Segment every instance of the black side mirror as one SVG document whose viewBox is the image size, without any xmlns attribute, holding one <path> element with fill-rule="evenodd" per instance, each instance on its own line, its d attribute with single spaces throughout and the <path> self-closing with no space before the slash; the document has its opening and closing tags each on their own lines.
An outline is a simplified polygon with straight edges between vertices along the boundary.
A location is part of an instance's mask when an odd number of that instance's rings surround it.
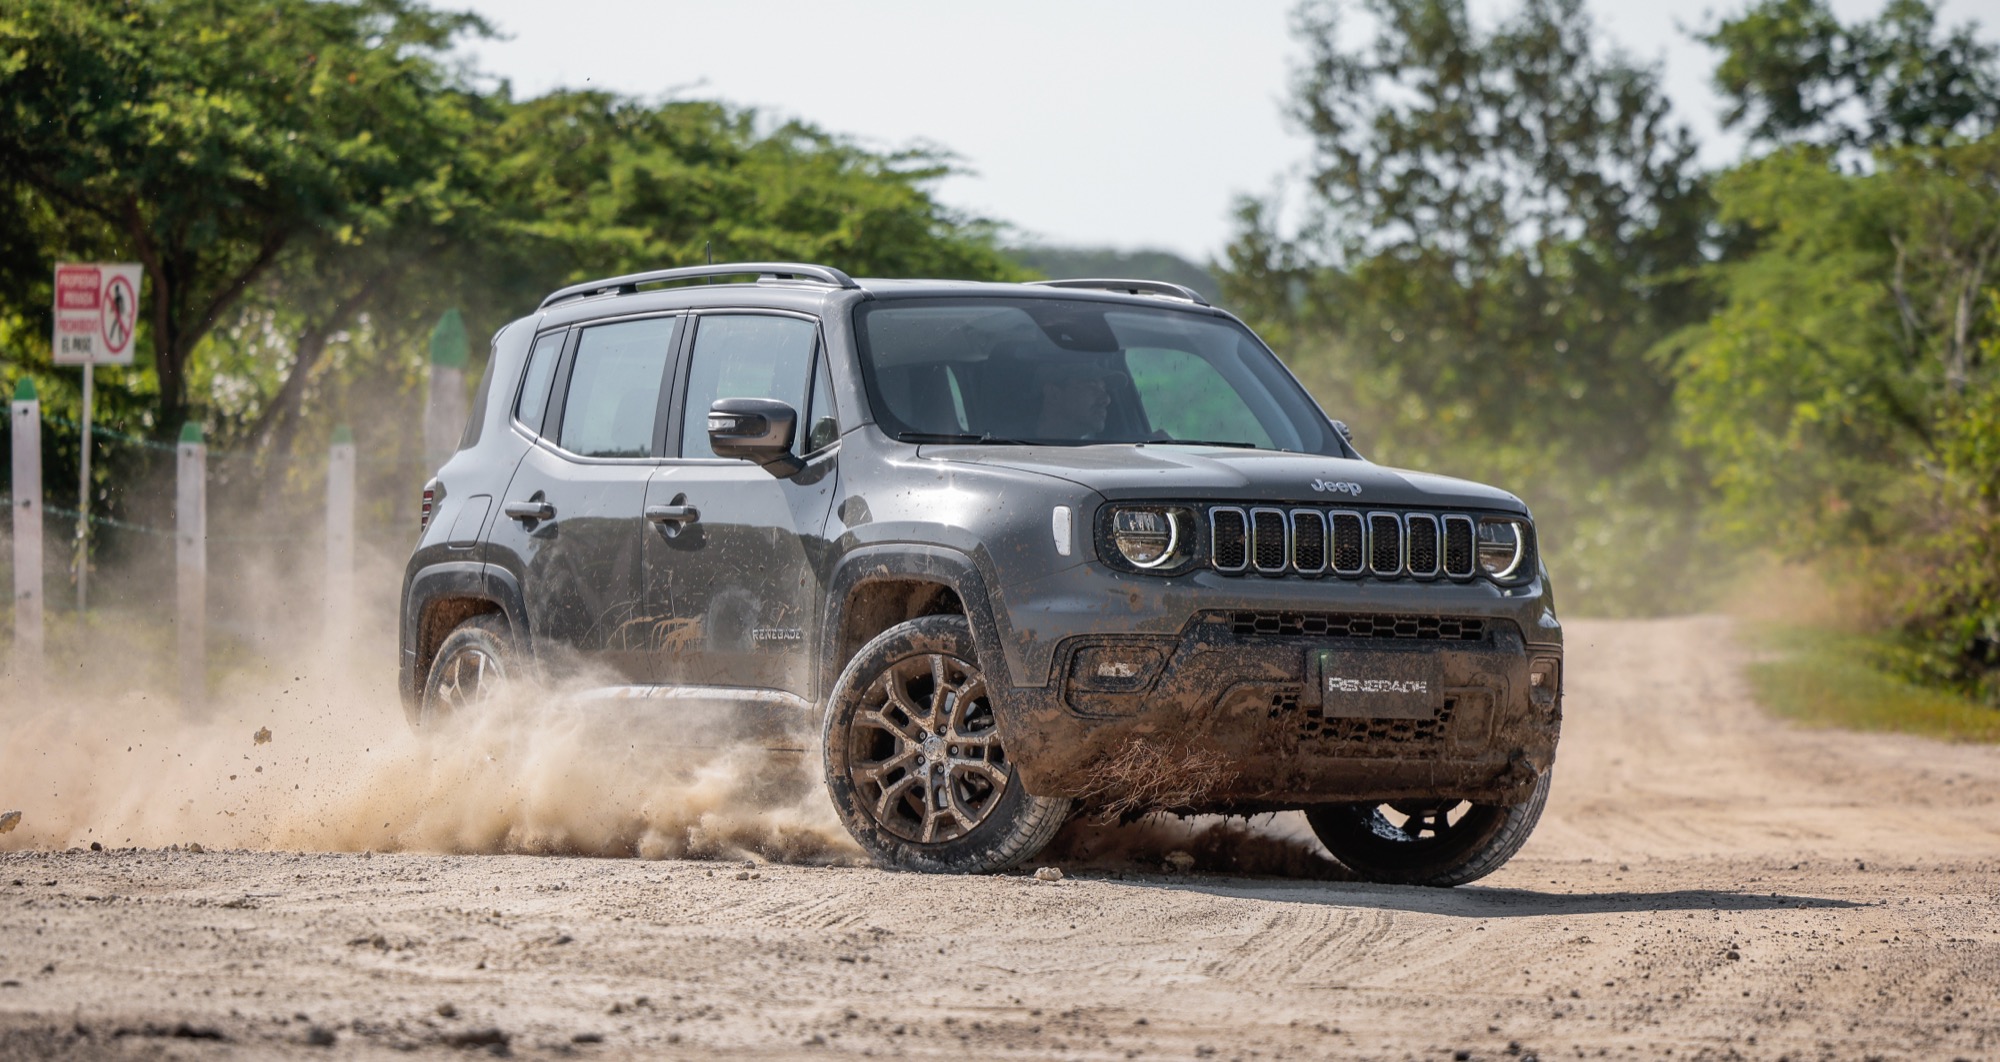
<svg viewBox="0 0 2000 1062">
<path fill-rule="evenodd" d="M 1351 445 L 1353 436 L 1350 427 L 1342 420 L 1337 419 L 1332 421 L 1333 426 L 1342 438 Z"/>
<path fill-rule="evenodd" d="M 788 403 L 772 399 L 754 398 L 723 398 L 713 402 L 708 413 L 707 428 L 711 448 L 717 456 L 751 460 L 781 479 L 795 474 L 805 466 L 791 451 L 797 428 L 798 414 Z"/>
</svg>

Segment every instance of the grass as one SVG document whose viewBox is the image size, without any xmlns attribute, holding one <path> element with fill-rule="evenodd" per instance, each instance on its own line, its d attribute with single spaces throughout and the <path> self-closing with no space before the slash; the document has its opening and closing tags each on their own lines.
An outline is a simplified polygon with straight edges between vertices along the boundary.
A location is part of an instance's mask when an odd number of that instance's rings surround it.
<svg viewBox="0 0 2000 1062">
<path fill-rule="evenodd" d="M 2000 743 L 2000 711 L 1951 692 L 1915 685 L 1878 665 L 1885 646 L 1871 637 L 1816 628 L 1770 624 L 1758 629 L 1758 638 L 1767 655 L 1749 666 L 1748 675 L 1758 700 L 1775 714 L 1811 725 L 1906 733 L 1959 742 Z"/>
</svg>

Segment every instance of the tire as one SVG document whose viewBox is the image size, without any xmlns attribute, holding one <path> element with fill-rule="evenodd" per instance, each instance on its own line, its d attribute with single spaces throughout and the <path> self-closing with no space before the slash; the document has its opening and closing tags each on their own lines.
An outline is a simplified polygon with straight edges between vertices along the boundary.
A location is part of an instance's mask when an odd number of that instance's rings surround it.
<svg viewBox="0 0 2000 1062">
<path fill-rule="evenodd" d="M 462 622 L 446 637 L 432 663 L 426 679 L 416 721 L 417 730 L 431 730 L 456 712 L 467 710 L 496 695 L 508 681 L 514 665 L 508 623 L 501 614 L 482 614 Z"/>
<path fill-rule="evenodd" d="M 1527 840 L 1544 809 L 1553 773 L 1545 770 L 1528 799 L 1516 805 L 1487 805 L 1456 801 L 1398 801 L 1382 804 L 1327 805 L 1306 810 L 1312 830 L 1336 860 L 1367 882 L 1447 887 L 1461 885 L 1487 876 L 1508 861 Z"/>
<path fill-rule="evenodd" d="M 877 864 L 886 868 L 941 873 L 992 873 L 1015 866 L 1042 851 L 1069 815 L 1071 800 L 1029 795 L 1004 752 L 967 621 L 961 616 L 928 616 L 899 625 L 874 638 L 849 662 L 834 687 L 823 726 L 822 743 L 827 789 L 846 828 Z"/>
</svg>

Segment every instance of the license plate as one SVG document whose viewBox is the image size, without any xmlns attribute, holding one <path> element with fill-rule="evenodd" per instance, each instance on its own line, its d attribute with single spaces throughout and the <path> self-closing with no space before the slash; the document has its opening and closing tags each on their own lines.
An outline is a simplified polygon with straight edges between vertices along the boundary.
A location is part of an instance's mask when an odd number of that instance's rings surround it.
<svg viewBox="0 0 2000 1062">
<path fill-rule="evenodd" d="M 1307 654 L 1307 683 L 1327 718 L 1380 719 L 1431 719 L 1442 700 L 1441 662 L 1432 653 L 1408 652 L 1320 650 Z"/>
</svg>

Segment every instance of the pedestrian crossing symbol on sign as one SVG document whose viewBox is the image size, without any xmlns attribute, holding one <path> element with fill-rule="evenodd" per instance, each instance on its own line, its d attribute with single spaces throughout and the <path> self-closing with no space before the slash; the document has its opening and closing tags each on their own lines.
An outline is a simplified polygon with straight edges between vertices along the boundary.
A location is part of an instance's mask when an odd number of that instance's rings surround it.
<svg viewBox="0 0 2000 1062">
<path fill-rule="evenodd" d="M 137 263 L 91 264 L 59 263 L 55 276 L 55 318 L 52 344 L 55 363 L 69 365 L 92 364 L 131 365 L 138 331 L 142 269 Z"/>
</svg>

